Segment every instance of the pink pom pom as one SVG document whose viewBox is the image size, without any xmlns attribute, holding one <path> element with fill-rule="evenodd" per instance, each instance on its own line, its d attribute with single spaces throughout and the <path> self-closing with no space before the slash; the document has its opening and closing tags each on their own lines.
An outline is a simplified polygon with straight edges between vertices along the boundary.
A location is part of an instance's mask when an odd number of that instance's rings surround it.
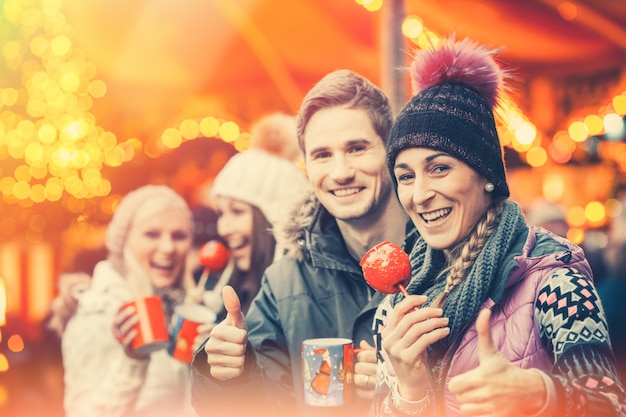
<svg viewBox="0 0 626 417">
<path fill-rule="evenodd" d="M 430 50 L 421 50 L 416 53 L 410 68 L 413 94 L 415 95 L 428 88 L 444 82 L 457 82 L 466 84 L 478 91 L 492 107 L 496 105 L 499 95 L 499 91 L 503 89 L 503 84 L 507 74 L 494 60 L 494 55 L 499 51 L 490 49 L 466 38 L 457 42 L 456 37 L 452 35 Z"/>
</svg>

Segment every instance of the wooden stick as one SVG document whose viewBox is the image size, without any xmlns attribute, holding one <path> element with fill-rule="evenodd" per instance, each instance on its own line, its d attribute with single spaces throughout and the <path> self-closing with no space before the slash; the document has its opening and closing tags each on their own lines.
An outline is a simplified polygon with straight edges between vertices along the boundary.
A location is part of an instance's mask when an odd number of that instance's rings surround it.
<svg viewBox="0 0 626 417">
<path fill-rule="evenodd" d="M 196 290 L 199 290 L 204 291 L 204 288 L 208 279 L 209 273 L 210 275 L 210 271 L 208 268 L 204 268 L 201 276 L 196 286 Z"/>
<path fill-rule="evenodd" d="M 398 287 L 401 293 L 406 297 L 410 296 L 409 295 L 408 291 L 406 289 L 403 284 L 398 284 Z"/>
</svg>

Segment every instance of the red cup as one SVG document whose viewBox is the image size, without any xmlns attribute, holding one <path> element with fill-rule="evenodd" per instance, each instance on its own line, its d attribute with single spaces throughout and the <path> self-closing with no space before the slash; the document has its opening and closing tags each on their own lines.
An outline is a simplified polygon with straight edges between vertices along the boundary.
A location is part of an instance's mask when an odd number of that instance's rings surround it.
<svg viewBox="0 0 626 417">
<path fill-rule="evenodd" d="M 215 322 L 217 316 L 214 311 L 204 306 L 196 304 L 182 304 L 175 307 L 175 313 L 173 317 L 173 323 L 171 337 L 172 341 L 168 350 L 171 356 L 183 362 L 188 363 L 192 362 L 194 352 L 193 345 L 195 339 L 199 333 L 197 328 L 202 324 Z"/>
<path fill-rule="evenodd" d="M 125 304 L 120 308 L 122 309 L 129 306 L 133 306 L 139 319 L 138 323 L 134 327 L 137 333 L 131 344 L 131 349 L 141 355 L 146 355 L 154 351 L 168 347 L 169 341 L 169 336 L 166 323 L 164 311 L 161 300 L 158 296 L 151 296 L 138 299 Z"/>
</svg>

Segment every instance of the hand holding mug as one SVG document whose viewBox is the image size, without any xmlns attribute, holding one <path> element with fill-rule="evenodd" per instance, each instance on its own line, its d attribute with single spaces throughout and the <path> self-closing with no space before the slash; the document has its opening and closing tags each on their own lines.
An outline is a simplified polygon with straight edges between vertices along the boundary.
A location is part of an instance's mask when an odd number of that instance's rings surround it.
<svg viewBox="0 0 626 417">
<path fill-rule="evenodd" d="M 203 302 L 203 298 L 204 288 L 194 287 L 189 289 L 188 289 L 185 296 L 184 301 L 185 304 L 200 304 Z"/>
<path fill-rule="evenodd" d="M 207 355 L 207 361 L 210 366 L 211 375 L 215 378 L 223 381 L 232 379 L 242 375 L 244 369 L 245 357 L 248 335 L 246 321 L 241 309 L 240 301 L 236 293 L 232 287 L 227 285 L 223 288 L 222 293 L 225 308 L 227 312 L 226 318 L 212 329 L 210 336 L 204 348 Z"/>
<path fill-rule="evenodd" d="M 150 353 L 135 353 L 132 347 L 133 341 L 137 335 L 136 327 L 139 322 L 139 319 L 133 307 L 129 305 L 121 308 L 117 313 L 114 320 L 113 332 L 116 338 L 122 345 L 127 356 L 136 359 L 144 359 L 148 357 Z"/>
<path fill-rule="evenodd" d="M 354 378 L 356 393 L 360 398 L 368 399 L 372 399 L 376 385 L 376 376 L 377 364 L 376 351 L 374 347 L 371 346 L 364 340 L 360 342 L 359 350 L 357 349 L 355 368 L 355 376 Z"/>
<path fill-rule="evenodd" d="M 193 348 L 193 352 L 197 351 L 202 344 L 209 337 L 212 330 L 216 325 L 218 323 L 212 322 L 208 323 L 204 323 L 197 327 L 198 335 L 194 338 Z"/>
<path fill-rule="evenodd" d="M 163 309 L 160 298 L 156 296 L 138 298 L 121 306 L 114 318 L 113 327 L 113 333 L 116 338 L 122 345 L 127 356 L 137 359 L 145 359 L 154 351 L 164 348 L 169 344 L 169 336 L 165 320 Z"/>
</svg>

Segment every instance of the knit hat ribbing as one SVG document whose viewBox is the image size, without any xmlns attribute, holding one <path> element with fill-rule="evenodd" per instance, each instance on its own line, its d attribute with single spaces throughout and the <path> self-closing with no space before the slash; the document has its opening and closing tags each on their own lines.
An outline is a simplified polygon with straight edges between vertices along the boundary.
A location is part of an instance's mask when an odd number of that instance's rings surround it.
<svg viewBox="0 0 626 417">
<path fill-rule="evenodd" d="M 495 186 L 493 197 L 508 197 L 509 193 L 501 145 L 498 138 L 492 106 L 495 105 L 504 74 L 493 60 L 493 53 L 466 39 L 457 43 L 452 37 L 441 42 L 435 49 L 416 52 L 413 65 L 414 95 L 398 116 L 392 128 L 387 145 L 387 159 L 388 167 L 394 179 L 393 170 L 397 156 L 404 149 L 411 147 L 425 147 L 443 151 L 465 162 Z"/>
<path fill-rule="evenodd" d="M 169 187 L 162 185 L 145 185 L 130 192 L 122 199 L 115 211 L 106 231 L 106 237 L 105 244 L 108 251 L 108 259 L 116 270 L 123 275 L 125 272 L 123 250 L 133 218 L 140 207 L 156 199 L 166 199 L 171 206 L 185 210 L 191 220 L 191 213 L 185 200 L 177 193 Z"/>
</svg>

